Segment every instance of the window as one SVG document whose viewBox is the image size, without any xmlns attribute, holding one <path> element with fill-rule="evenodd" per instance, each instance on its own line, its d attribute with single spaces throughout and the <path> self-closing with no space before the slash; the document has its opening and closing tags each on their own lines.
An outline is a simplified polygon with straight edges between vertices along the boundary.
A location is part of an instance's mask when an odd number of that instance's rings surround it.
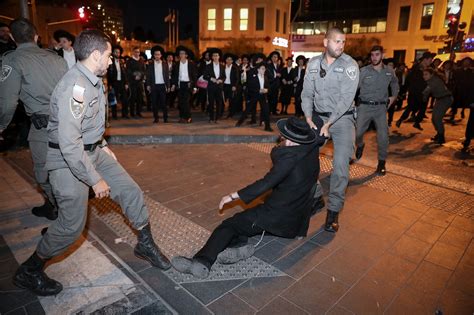
<svg viewBox="0 0 474 315">
<path fill-rule="evenodd" d="M 208 25 L 207 29 L 210 31 L 212 31 L 216 30 L 216 9 L 214 8 L 210 9 L 208 9 Z"/>
<path fill-rule="evenodd" d="M 277 9 L 276 12 L 276 32 L 279 32 L 280 30 L 280 10 Z"/>
<path fill-rule="evenodd" d="M 287 32 L 287 12 L 284 12 L 283 19 L 283 34 L 286 34 Z"/>
<path fill-rule="evenodd" d="M 241 8 L 240 11 L 240 30 L 243 31 L 247 31 L 248 29 L 248 15 L 249 11 L 248 8 Z"/>
<path fill-rule="evenodd" d="M 256 29 L 257 31 L 262 30 L 264 30 L 264 8 L 256 8 Z"/>
<path fill-rule="evenodd" d="M 232 8 L 225 8 L 224 11 L 224 31 L 231 31 L 232 29 Z"/>
<path fill-rule="evenodd" d="M 422 13 L 421 24 L 420 29 L 429 29 L 431 28 L 431 24 L 434 8 L 434 4 L 432 3 L 428 4 L 424 4 L 423 7 Z"/>
<path fill-rule="evenodd" d="M 428 52 L 428 49 L 419 49 L 415 50 L 415 61 L 420 59 L 422 57 L 423 53 Z"/>
<path fill-rule="evenodd" d="M 410 11 L 410 6 L 404 6 L 400 8 L 400 14 L 399 18 L 398 31 L 406 31 L 408 30 Z"/>
</svg>

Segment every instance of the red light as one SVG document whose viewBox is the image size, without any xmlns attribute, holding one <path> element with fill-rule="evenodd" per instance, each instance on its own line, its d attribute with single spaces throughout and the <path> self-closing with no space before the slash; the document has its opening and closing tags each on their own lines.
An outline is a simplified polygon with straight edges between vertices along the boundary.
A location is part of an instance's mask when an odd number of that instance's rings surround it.
<svg viewBox="0 0 474 315">
<path fill-rule="evenodd" d="M 86 15 L 85 16 L 85 11 L 84 7 L 80 7 L 79 9 L 78 7 L 79 18 L 81 19 L 85 19 Z"/>
</svg>

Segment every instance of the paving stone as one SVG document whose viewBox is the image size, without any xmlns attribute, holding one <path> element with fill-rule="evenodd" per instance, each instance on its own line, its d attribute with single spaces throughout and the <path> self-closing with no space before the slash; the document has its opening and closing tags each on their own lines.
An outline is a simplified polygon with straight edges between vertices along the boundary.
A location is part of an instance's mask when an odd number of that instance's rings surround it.
<svg viewBox="0 0 474 315">
<path fill-rule="evenodd" d="M 364 201 L 356 206 L 357 209 L 359 213 L 371 218 L 378 218 L 379 216 L 388 212 L 390 208 L 389 205 L 384 204 L 380 204 L 372 199 L 369 201 Z"/>
<path fill-rule="evenodd" d="M 222 297 L 207 306 L 214 314 L 237 315 L 249 315 L 255 313 L 255 309 L 254 309 L 246 303 L 231 293 L 227 293 Z"/>
<path fill-rule="evenodd" d="M 443 267 L 436 265 L 426 261 L 423 261 L 410 279 L 407 283 L 410 287 L 422 292 L 435 293 L 440 293 L 446 285 L 448 281 L 452 274 L 452 271 Z"/>
<path fill-rule="evenodd" d="M 408 260 L 417 264 L 424 259 L 430 250 L 432 246 L 431 244 L 425 242 L 409 236 L 403 235 L 389 250 L 389 252 L 404 258 Z"/>
<path fill-rule="evenodd" d="M 429 243 L 434 244 L 444 232 L 445 228 L 440 227 L 424 222 L 419 221 L 412 225 L 411 227 L 405 234 L 407 235 Z"/>
<path fill-rule="evenodd" d="M 455 271 L 448 284 L 448 288 L 451 289 L 461 291 L 474 297 L 474 267 L 465 264 L 461 264 Z"/>
<path fill-rule="evenodd" d="M 470 232 L 473 233 L 474 233 L 474 221 L 472 218 L 470 219 L 459 216 L 456 216 L 452 223 L 451 223 L 453 227 L 459 228 Z"/>
<path fill-rule="evenodd" d="M 430 209 L 422 216 L 420 220 L 431 224 L 434 225 L 444 228 L 448 227 L 455 217 L 455 215 L 441 210 L 435 209 L 431 208 L 433 209 Z"/>
<path fill-rule="evenodd" d="M 440 299 L 440 307 L 444 314 L 472 314 L 474 309 L 474 297 L 471 290 L 471 294 L 453 289 L 447 289 L 442 295 Z"/>
<path fill-rule="evenodd" d="M 374 259 L 380 256 L 393 244 L 393 240 L 387 239 L 378 235 L 372 233 L 370 232 L 364 231 L 355 235 L 351 241 L 347 243 L 344 247 L 346 250 L 351 251 L 355 253 L 360 256 L 366 257 L 370 259 Z M 374 232 L 379 232 L 382 230 L 378 229 Z M 386 237 L 390 237 L 390 235 L 383 234 Z M 387 230 L 391 230 L 388 226 Z"/>
<path fill-rule="evenodd" d="M 310 242 L 306 242 L 301 246 L 296 249 L 286 256 L 277 261 L 274 266 L 279 269 L 291 276 L 299 280 L 301 277 L 320 263 L 331 254 L 331 251 L 323 247 Z"/>
<path fill-rule="evenodd" d="M 322 273 L 317 270 L 313 270 L 292 286 L 282 294 L 284 298 L 295 304 L 311 314 L 323 314 L 332 307 L 341 296 L 350 288 L 340 281 Z"/>
<path fill-rule="evenodd" d="M 16 309 L 8 312 L 4 314 L 7 315 L 25 315 L 27 314 L 25 309 L 22 307 L 17 309 Z"/>
<path fill-rule="evenodd" d="M 278 295 L 296 281 L 286 276 L 281 277 L 263 278 L 254 278 L 248 280 L 240 286 L 232 291 L 233 295 L 234 294 L 250 305 L 256 309 L 260 309 L 276 296 Z"/>
<path fill-rule="evenodd" d="M 376 280 L 381 280 L 390 284 L 396 287 L 402 286 L 411 276 L 417 267 L 417 264 L 411 262 L 403 258 L 392 255 L 387 253 L 382 256 L 377 262 L 369 271 L 366 276 Z"/>
<path fill-rule="evenodd" d="M 390 243 L 396 241 L 403 234 L 407 227 L 407 225 L 397 220 L 392 219 L 384 217 L 377 217 L 379 218 L 369 220 L 365 226 L 364 230 L 370 233 L 378 236 L 386 240 Z"/>
<path fill-rule="evenodd" d="M 392 302 L 384 314 L 390 315 L 413 314 L 436 314 L 435 312 L 439 309 L 437 301 L 438 299 L 438 294 L 432 294 L 417 290 L 410 287 L 405 287 L 400 290 L 399 294 Z"/>
<path fill-rule="evenodd" d="M 203 304 L 207 304 L 213 301 L 227 292 L 231 290 L 246 280 L 242 279 L 240 280 L 233 280 L 215 281 L 190 283 L 186 283 L 180 284 L 194 296 L 200 300 Z"/>
<path fill-rule="evenodd" d="M 161 302 L 155 302 L 136 311 L 130 314 L 135 315 L 139 315 L 158 314 L 162 315 L 165 314 L 174 314 L 166 308 Z"/>
<path fill-rule="evenodd" d="M 448 269 L 454 270 L 456 267 L 464 252 L 464 249 L 440 242 L 437 242 L 425 258 L 425 260 L 444 267 Z"/>
<path fill-rule="evenodd" d="M 273 240 L 262 246 L 259 246 L 254 256 L 259 258 L 264 261 L 268 263 L 272 263 L 284 256 L 294 249 L 294 247 L 290 245 L 281 243 L 275 240 Z"/>
<path fill-rule="evenodd" d="M 422 214 L 421 213 L 406 207 L 397 204 L 388 210 L 387 213 L 383 214 L 382 215 L 392 219 L 398 220 L 398 221 L 403 223 L 408 226 L 413 224 L 415 222 L 420 218 Z"/>
<path fill-rule="evenodd" d="M 345 308 L 357 314 L 382 314 L 388 306 L 391 301 L 395 296 L 397 292 L 397 288 L 390 284 L 381 280 L 375 280 L 369 277 L 363 277 L 355 286 L 350 289 L 344 297 L 340 300 L 339 304 Z"/>
<path fill-rule="evenodd" d="M 443 234 L 438 241 L 448 244 L 461 248 L 466 248 L 472 240 L 474 234 L 471 232 L 460 229 L 454 226 L 450 226 Z"/>
<path fill-rule="evenodd" d="M 308 314 L 308 313 L 295 305 L 280 297 L 277 297 L 257 313 L 258 314 L 274 315 L 275 314 L 289 314 L 293 315 Z"/>
<path fill-rule="evenodd" d="M 330 315 L 350 315 L 354 314 L 353 312 L 342 307 L 342 306 L 337 305 L 334 307 L 325 314 Z"/>
<path fill-rule="evenodd" d="M 404 207 L 420 213 L 422 213 L 426 212 L 429 208 L 429 206 L 424 204 L 407 198 L 403 198 L 395 205 L 399 206 Z"/>
<path fill-rule="evenodd" d="M 348 243 L 349 241 L 355 234 L 352 230 L 342 229 L 336 233 L 332 233 L 324 231 L 318 233 L 310 239 L 310 242 L 316 243 L 316 244 L 320 245 L 329 250 L 334 251 L 340 248 Z"/>
</svg>

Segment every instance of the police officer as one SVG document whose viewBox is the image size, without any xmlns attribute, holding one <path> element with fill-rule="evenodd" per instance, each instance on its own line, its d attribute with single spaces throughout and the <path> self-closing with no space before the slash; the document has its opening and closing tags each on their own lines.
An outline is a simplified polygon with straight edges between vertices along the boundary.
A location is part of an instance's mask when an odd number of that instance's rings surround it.
<svg viewBox="0 0 474 315">
<path fill-rule="evenodd" d="M 32 156 L 35 178 L 45 195 L 45 202 L 42 206 L 33 208 L 33 214 L 53 220 L 57 218 L 56 202 L 48 178 L 48 172 L 44 168 L 46 160 L 48 136 L 46 128 L 48 123 L 49 105 L 51 94 L 55 86 L 68 69 L 65 60 L 52 51 L 41 49 L 35 44 L 38 37 L 36 28 L 28 19 L 20 18 L 11 22 L 11 30 L 12 36 L 18 46 L 17 50 L 5 53 L 2 59 L 2 69 L 0 79 L 0 103 L 2 107 L 0 114 L 0 133 L 9 125 L 15 112 L 19 99 L 23 102 L 27 113 L 32 123 L 28 137 L 29 146 Z"/>
<path fill-rule="evenodd" d="M 302 108 L 308 123 L 311 127 L 316 129 L 313 119 L 313 115 L 319 116 L 323 119 L 324 123 L 319 133 L 332 139 L 334 148 L 333 161 L 333 170 L 330 181 L 329 202 L 325 226 L 325 231 L 334 232 L 338 231 L 338 215 L 344 204 L 345 192 L 349 178 L 349 162 L 353 153 L 355 133 L 354 100 L 359 80 L 359 68 L 354 59 L 343 53 L 346 38 L 343 31 L 333 27 L 326 34 L 324 40 L 325 51 L 322 55 L 314 57 L 309 61 L 304 80 L 302 96 Z M 316 196 L 322 199 L 322 190 L 320 184 Z"/>
<path fill-rule="evenodd" d="M 359 105 L 357 109 L 356 130 L 356 159 L 359 160 L 362 156 L 365 145 L 363 139 L 364 134 L 373 120 L 376 128 L 378 150 L 378 164 L 376 173 L 384 176 L 386 172 L 385 163 L 387 157 L 389 140 L 388 132 L 387 109 L 394 103 L 397 98 L 399 90 L 398 80 L 393 70 L 383 64 L 383 46 L 376 45 L 372 47 L 370 54 L 371 64 L 364 67 L 360 70 L 360 76 L 359 85 L 360 89 L 359 100 Z M 388 91 L 389 86 L 391 91 L 391 95 L 389 98 Z"/>
<path fill-rule="evenodd" d="M 59 217 L 49 228 L 40 241 L 34 254 L 18 268 L 13 280 L 15 285 L 28 289 L 39 295 L 54 295 L 62 291 L 62 284 L 47 277 L 43 270 L 46 260 L 63 253 L 81 234 L 85 225 L 87 214 L 88 191 L 91 186 L 97 198 L 110 197 L 118 202 L 134 228 L 138 229 L 138 242 L 134 250 L 135 255 L 149 261 L 152 265 L 162 269 L 168 269 L 170 264 L 153 240 L 149 222 L 148 211 L 144 203 L 143 192 L 117 161 L 115 156 L 102 139 L 105 127 L 105 89 L 100 77 L 105 75 L 110 62 L 111 48 L 110 40 L 99 30 L 86 30 L 79 34 L 74 47 L 79 61 L 61 80 L 56 87 L 51 98 L 51 113 L 49 118 L 48 131 L 49 148 L 46 167 L 50 172 L 51 183 L 58 202 Z"/>
</svg>

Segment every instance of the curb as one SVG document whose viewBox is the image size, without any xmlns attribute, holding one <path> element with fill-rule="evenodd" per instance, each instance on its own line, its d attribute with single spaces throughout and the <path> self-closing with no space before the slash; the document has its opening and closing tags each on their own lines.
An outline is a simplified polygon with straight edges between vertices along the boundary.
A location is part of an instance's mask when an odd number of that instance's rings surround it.
<svg viewBox="0 0 474 315">
<path fill-rule="evenodd" d="M 273 135 L 199 135 L 153 135 L 149 136 L 133 135 L 114 135 L 106 138 L 108 143 L 113 144 L 140 144 L 144 145 L 149 144 L 208 144 L 253 143 L 275 143 L 279 136 L 271 134 Z"/>
</svg>

